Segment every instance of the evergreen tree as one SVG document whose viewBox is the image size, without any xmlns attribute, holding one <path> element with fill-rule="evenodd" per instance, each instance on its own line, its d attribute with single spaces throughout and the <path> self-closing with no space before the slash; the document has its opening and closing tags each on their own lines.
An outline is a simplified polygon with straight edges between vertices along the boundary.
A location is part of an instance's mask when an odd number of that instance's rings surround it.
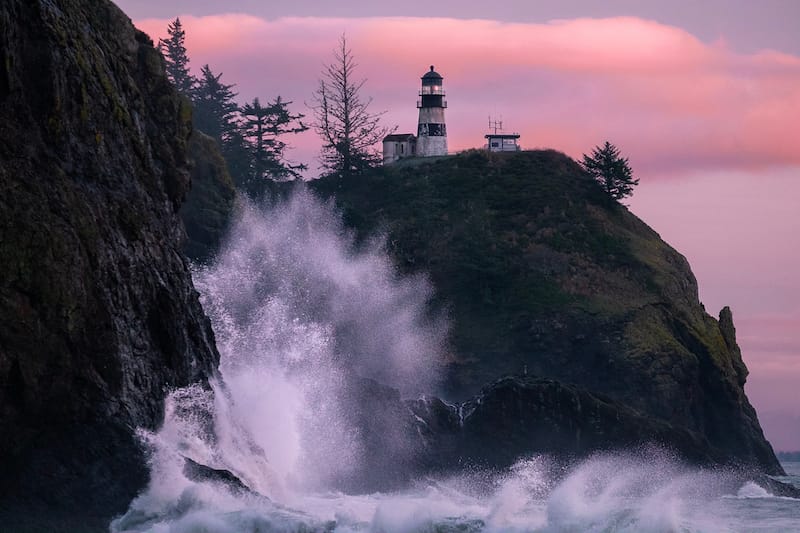
<svg viewBox="0 0 800 533">
<path fill-rule="evenodd" d="M 633 178 L 632 171 L 628 163 L 628 159 L 621 157 L 618 149 L 607 141 L 602 147 L 596 146 L 593 150 L 591 156 L 583 155 L 582 165 L 589 174 L 600 183 L 604 190 L 613 198 L 618 200 L 633 194 L 633 189 L 639 182 L 639 178 Z"/>
<path fill-rule="evenodd" d="M 314 95 L 315 130 L 323 140 L 321 159 L 322 166 L 330 172 L 342 175 L 360 172 L 366 168 L 380 163 L 381 157 L 375 146 L 388 134 L 395 129 L 380 126 L 380 118 L 384 113 L 372 113 L 367 108 L 373 99 L 361 97 L 361 91 L 367 79 L 357 79 L 355 73 L 356 64 L 351 50 L 347 47 L 346 38 L 342 34 L 338 46 L 334 51 L 334 62 L 325 66 L 317 89 Z"/>
<path fill-rule="evenodd" d="M 241 188 L 247 181 L 250 170 L 249 155 L 244 137 L 240 129 L 238 105 L 234 101 L 236 94 L 233 90 L 234 85 L 221 82 L 222 74 L 214 74 L 208 64 L 201 69 L 201 75 L 195 91 L 193 120 L 195 129 L 199 130 L 215 139 L 219 144 L 234 182 Z"/>
<path fill-rule="evenodd" d="M 168 30 L 169 39 L 159 39 L 159 48 L 165 60 L 166 66 L 166 71 L 168 78 L 180 93 L 187 97 L 192 97 L 193 91 L 197 81 L 189 72 L 189 58 L 184 44 L 185 38 L 185 33 L 179 18 L 168 25 Z"/>
<path fill-rule="evenodd" d="M 238 191 L 246 192 L 254 197 L 258 197 L 258 191 L 251 191 L 252 164 L 249 143 L 245 138 L 241 124 L 237 122 L 237 129 L 232 130 L 227 136 L 227 140 L 221 145 L 221 151 L 226 162 L 230 174 Z"/>
<path fill-rule="evenodd" d="M 239 106 L 233 101 L 237 93 L 233 92 L 234 85 L 228 85 L 221 82 L 221 73 L 215 75 L 207 64 L 202 69 L 197 88 L 194 94 L 194 124 L 195 128 L 214 138 L 224 147 L 226 142 L 234 138 L 237 127 L 236 119 Z"/>
<path fill-rule="evenodd" d="M 248 192 L 258 195 L 265 179 L 284 180 L 300 177 L 299 172 L 306 169 L 305 165 L 293 164 L 286 160 L 284 155 L 287 145 L 280 137 L 286 134 L 297 134 L 309 129 L 302 121 L 304 114 L 292 114 L 287 107 L 293 102 L 284 102 L 279 95 L 275 101 L 263 106 L 258 98 L 242 107 L 244 137 L 248 143 L 251 157 L 251 173 L 252 178 Z"/>
</svg>

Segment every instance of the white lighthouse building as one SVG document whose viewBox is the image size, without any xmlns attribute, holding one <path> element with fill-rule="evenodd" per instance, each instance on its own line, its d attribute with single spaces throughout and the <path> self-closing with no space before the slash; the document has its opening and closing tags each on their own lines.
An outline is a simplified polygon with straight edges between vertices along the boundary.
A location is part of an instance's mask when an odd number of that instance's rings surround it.
<svg viewBox="0 0 800 533">
<path fill-rule="evenodd" d="M 422 82 L 420 98 L 417 103 L 419 110 L 418 128 L 416 154 L 421 157 L 447 155 L 447 137 L 444 111 L 447 106 L 445 95 L 442 85 L 442 76 L 433 70 L 435 66 L 431 66 L 429 71 L 421 78 Z"/>
</svg>

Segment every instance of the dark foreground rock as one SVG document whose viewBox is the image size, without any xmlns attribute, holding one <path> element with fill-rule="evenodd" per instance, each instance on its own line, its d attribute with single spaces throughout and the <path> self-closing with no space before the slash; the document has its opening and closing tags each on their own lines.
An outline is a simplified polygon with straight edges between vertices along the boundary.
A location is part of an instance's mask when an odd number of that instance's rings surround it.
<svg viewBox="0 0 800 533">
<path fill-rule="evenodd" d="M 48 517 L 68 516 L 67 530 L 80 531 L 123 510 L 146 481 L 146 463 L 133 431 L 138 427 L 155 428 L 162 415 L 165 390 L 205 378 L 214 370 L 218 357 L 208 321 L 199 304 L 180 246 L 182 229 L 177 213 L 190 186 L 186 151 L 191 115 L 188 103 L 177 96 L 164 75 L 162 59 L 147 36 L 135 30 L 127 17 L 108 0 L 4 0 L 0 5 L 0 462 L 0 529 L 14 531 L 13 523 L 30 524 Z"/>
<path fill-rule="evenodd" d="M 236 494 L 255 494 L 240 478 L 228 470 L 215 468 L 201 464 L 187 457 L 184 464 L 183 473 L 187 479 L 197 482 L 221 483 L 229 490 Z"/>
</svg>

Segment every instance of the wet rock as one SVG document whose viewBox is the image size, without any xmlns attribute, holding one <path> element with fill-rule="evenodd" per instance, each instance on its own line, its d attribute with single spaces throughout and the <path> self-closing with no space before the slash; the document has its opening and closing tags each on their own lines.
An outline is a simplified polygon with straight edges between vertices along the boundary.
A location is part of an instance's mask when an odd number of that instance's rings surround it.
<svg viewBox="0 0 800 533">
<path fill-rule="evenodd" d="M 189 479 L 196 482 L 206 482 L 221 483 L 233 492 L 238 494 L 249 493 L 253 492 L 240 478 L 228 470 L 224 469 L 216 469 L 199 463 L 185 456 L 185 461 L 183 471 L 184 475 Z"/>
<path fill-rule="evenodd" d="M 732 472 L 742 472 L 731 481 L 740 483 L 752 478 L 765 479 L 764 475 L 745 468 L 699 433 L 643 414 L 609 397 L 591 393 L 580 387 L 549 379 L 523 375 L 505 377 L 486 386 L 477 395 L 462 403 L 449 404 L 436 397 L 427 397 L 414 400 L 401 400 L 397 391 L 369 380 L 354 380 L 359 383 L 357 400 L 352 407 L 354 428 L 364 437 L 364 466 L 340 488 L 356 492 L 393 489 L 421 476 L 432 474 L 452 474 L 471 469 L 506 469 L 521 459 L 544 454 L 562 464 L 568 464 L 600 452 L 641 454 L 656 453 L 702 467 L 724 466 Z M 391 471 L 391 476 L 375 475 Z"/>
</svg>

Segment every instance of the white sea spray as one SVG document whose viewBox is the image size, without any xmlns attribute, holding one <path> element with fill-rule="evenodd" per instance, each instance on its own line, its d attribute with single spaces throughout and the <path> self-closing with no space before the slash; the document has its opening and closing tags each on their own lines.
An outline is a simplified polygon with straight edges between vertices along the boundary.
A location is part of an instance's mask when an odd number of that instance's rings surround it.
<svg viewBox="0 0 800 533">
<path fill-rule="evenodd" d="M 164 425 L 156 432 L 139 432 L 150 453 L 151 484 L 132 502 L 127 513 L 112 523 L 112 532 L 195 533 L 319 531 L 400 533 L 423 532 L 703 532 L 800 530 L 800 501 L 776 498 L 759 485 L 731 486 L 727 473 L 691 469 L 658 450 L 598 455 L 563 469 L 543 456 L 525 458 L 504 472 L 465 471 L 447 478 L 423 478 L 394 493 L 345 494 L 337 490 L 336 480 L 363 469 L 365 448 L 359 430 L 346 415 L 350 405 L 344 393 L 353 374 L 393 386 L 409 397 L 435 389 L 446 332 L 445 320 L 428 312 L 431 287 L 423 277 L 403 278 L 396 273 L 380 239 L 357 246 L 333 208 L 302 191 L 287 202 L 272 208 L 243 207 L 216 264 L 194 270 L 194 279 L 214 329 L 221 356 L 219 374 L 206 385 L 196 385 L 172 391 L 166 400 Z M 202 465 L 193 476 L 187 465 Z"/>
</svg>

